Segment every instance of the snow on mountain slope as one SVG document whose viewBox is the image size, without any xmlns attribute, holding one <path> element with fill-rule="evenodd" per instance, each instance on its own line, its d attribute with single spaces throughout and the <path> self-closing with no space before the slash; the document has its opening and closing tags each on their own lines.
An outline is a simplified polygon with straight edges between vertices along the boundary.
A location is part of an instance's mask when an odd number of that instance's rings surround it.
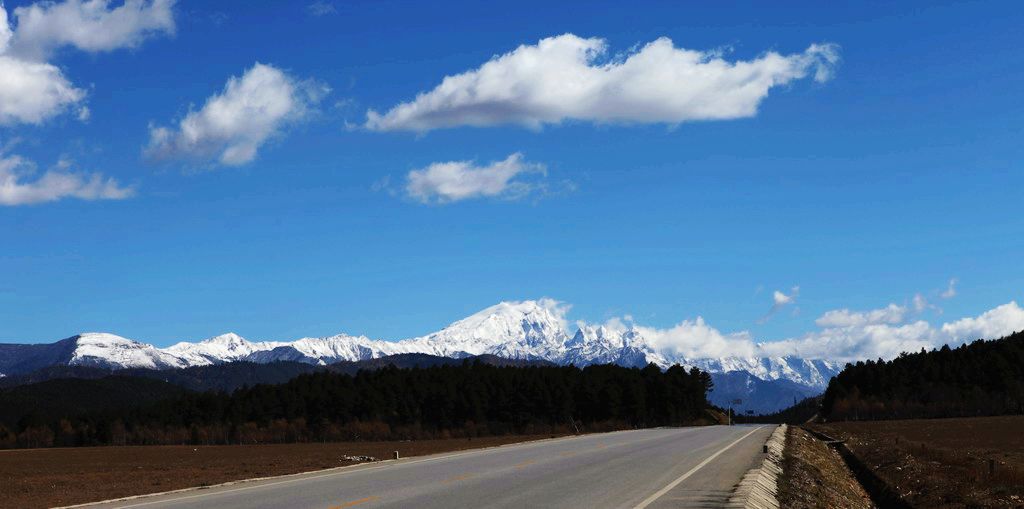
<svg viewBox="0 0 1024 509">
<path fill-rule="evenodd" d="M 77 345 L 71 358 L 68 362 L 69 365 L 77 365 L 116 368 L 139 368 L 162 369 L 184 367 L 188 364 L 181 358 L 150 345 L 107 333 L 82 333 L 76 339 Z"/>
<path fill-rule="evenodd" d="M 787 380 L 811 387 L 824 389 L 830 379 L 842 369 L 841 364 L 820 360 L 811 360 L 794 357 L 728 357 L 717 359 L 683 359 L 680 363 L 698 367 L 703 370 L 714 373 L 724 373 L 744 371 L 764 380 Z"/>
<path fill-rule="evenodd" d="M 273 349 L 286 343 L 274 342 L 264 342 L 256 343 L 250 342 L 235 333 L 229 333 L 207 339 L 197 343 L 181 342 L 164 349 L 165 352 L 179 358 L 189 366 L 206 365 L 245 360 L 253 353 Z"/>
<path fill-rule="evenodd" d="M 457 357 L 472 355 L 490 354 L 512 359 L 540 359 L 551 360 L 558 359 L 564 351 L 567 339 L 564 316 L 566 309 L 558 302 L 548 299 L 542 299 L 538 301 L 503 302 L 455 322 L 441 330 L 429 335 L 399 342 L 404 347 L 440 356 Z"/>
<path fill-rule="evenodd" d="M 273 341 L 252 342 L 232 332 L 194 343 L 182 342 L 163 349 L 110 334 L 90 333 L 63 340 L 66 346 L 52 354 L 52 363 L 114 368 L 138 367 L 160 369 L 207 365 L 238 361 L 265 363 L 277 361 L 295 361 L 321 365 L 345 361 L 368 360 L 401 353 L 421 353 L 454 358 L 487 354 L 518 360 L 545 360 L 560 364 L 573 364 L 580 367 L 600 363 L 613 363 L 625 366 L 643 366 L 652 362 L 665 369 L 675 363 L 703 369 L 711 373 L 745 373 L 768 382 L 784 380 L 822 391 L 829 380 L 841 367 L 834 363 L 790 357 L 731 357 L 712 359 L 693 359 L 683 358 L 654 348 L 641 331 L 630 326 L 610 327 L 581 324 L 574 335 L 569 336 L 565 316 L 568 308 L 555 300 L 542 299 L 536 301 L 502 302 L 453 323 L 439 331 L 423 336 L 395 342 L 342 334 L 320 338 L 308 337 L 289 342 Z M 17 369 L 17 359 L 5 359 L 2 367 Z M 24 348 L 12 348 L 11 352 L 21 352 Z"/>
<path fill-rule="evenodd" d="M 592 364 L 612 363 L 632 367 L 640 367 L 652 362 L 662 367 L 667 367 L 672 364 L 652 348 L 642 336 L 632 328 L 623 331 L 611 329 L 605 326 L 596 326 L 581 324 L 572 339 L 568 341 L 566 350 L 560 363 L 577 365 L 581 367 Z"/>
</svg>

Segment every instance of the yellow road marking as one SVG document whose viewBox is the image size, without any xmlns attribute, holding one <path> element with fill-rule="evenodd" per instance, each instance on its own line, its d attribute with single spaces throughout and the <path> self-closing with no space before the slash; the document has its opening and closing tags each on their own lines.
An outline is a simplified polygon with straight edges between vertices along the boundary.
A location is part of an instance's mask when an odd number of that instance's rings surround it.
<svg viewBox="0 0 1024 509">
<path fill-rule="evenodd" d="M 513 466 L 517 469 L 521 469 L 534 463 L 535 463 L 535 460 L 527 460 L 522 462 L 515 465 Z"/>
<path fill-rule="evenodd" d="M 344 503 L 340 505 L 330 507 L 329 509 L 339 509 L 351 507 L 365 503 L 374 501 L 379 499 L 379 497 L 373 496 Z"/>
<path fill-rule="evenodd" d="M 458 476 L 442 481 L 444 484 L 455 482 L 468 479 L 473 477 L 473 474 L 466 474 Z"/>
<path fill-rule="evenodd" d="M 602 443 L 597 445 L 597 449 L 604 449 L 608 446 Z"/>
<path fill-rule="evenodd" d="M 560 453 L 560 456 L 563 457 L 570 457 L 576 454 L 576 452 L 572 451 L 567 451 Z"/>
</svg>

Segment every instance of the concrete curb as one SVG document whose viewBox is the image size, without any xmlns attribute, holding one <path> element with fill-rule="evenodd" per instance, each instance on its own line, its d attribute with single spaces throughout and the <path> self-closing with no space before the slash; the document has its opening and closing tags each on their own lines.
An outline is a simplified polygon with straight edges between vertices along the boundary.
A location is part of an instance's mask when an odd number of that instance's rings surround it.
<svg viewBox="0 0 1024 509">
<path fill-rule="evenodd" d="M 786 438 L 787 426 L 783 424 L 776 428 L 765 444 L 767 453 L 760 466 L 749 471 L 743 477 L 726 505 L 727 508 L 759 509 L 780 509 L 777 497 L 778 490 L 777 481 L 782 472 L 782 462 Z"/>
</svg>

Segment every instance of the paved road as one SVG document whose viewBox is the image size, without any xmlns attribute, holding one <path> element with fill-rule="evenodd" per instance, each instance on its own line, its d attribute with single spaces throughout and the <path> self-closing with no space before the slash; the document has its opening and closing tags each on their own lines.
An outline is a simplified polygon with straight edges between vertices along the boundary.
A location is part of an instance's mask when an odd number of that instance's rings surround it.
<svg viewBox="0 0 1024 509">
<path fill-rule="evenodd" d="M 258 508 L 336 509 L 354 507 L 361 509 L 410 507 L 425 508 L 495 507 L 522 508 L 566 507 L 594 509 L 603 508 L 721 507 L 744 473 L 760 463 L 762 446 L 774 427 L 768 426 L 716 426 L 712 427 L 637 430 L 549 440 L 450 454 L 419 457 L 324 472 L 307 474 L 102 505 L 94 507 L 197 508 L 251 509 Z"/>
</svg>

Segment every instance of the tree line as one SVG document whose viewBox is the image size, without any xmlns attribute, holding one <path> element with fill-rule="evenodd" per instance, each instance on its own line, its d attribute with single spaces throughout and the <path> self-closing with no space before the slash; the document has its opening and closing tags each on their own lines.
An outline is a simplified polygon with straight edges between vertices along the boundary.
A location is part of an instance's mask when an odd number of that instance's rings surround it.
<svg viewBox="0 0 1024 509">
<path fill-rule="evenodd" d="M 814 396 L 802 400 L 791 406 L 772 413 L 756 415 L 736 415 L 732 420 L 737 423 L 762 423 L 779 424 L 800 425 L 805 423 L 819 414 L 822 396 Z"/>
<path fill-rule="evenodd" d="M 879 360 L 847 364 L 844 370 L 831 380 L 823 398 L 822 414 L 831 420 L 854 420 L 957 417 L 1024 413 L 1024 331 L 991 341 L 978 340 L 952 349 L 948 345 L 936 350 L 905 353 L 890 361 Z"/>
<path fill-rule="evenodd" d="M 187 444 L 241 444 L 322 441 L 421 439 L 511 434 L 556 433 L 686 424 L 700 419 L 708 406 L 707 395 L 713 385 L 707 372 L 675 366 L 663 371 L 653 364 L 643 368 L 626 368 L 614 365 L 594 365 L 581 369 L 571 366 L 498 367 L 480 362 L 466 362 L 462 364 L 406 369 L 391 367 L 351 374 L 328 372 L 305 373 L 283 384 L 244 387 L 232 392 L 187 392 L 144 404 L 132 404 L 79 413 L 25 413 L 14 422 L 0 422 L 0 447 Z"/>
</svg>

